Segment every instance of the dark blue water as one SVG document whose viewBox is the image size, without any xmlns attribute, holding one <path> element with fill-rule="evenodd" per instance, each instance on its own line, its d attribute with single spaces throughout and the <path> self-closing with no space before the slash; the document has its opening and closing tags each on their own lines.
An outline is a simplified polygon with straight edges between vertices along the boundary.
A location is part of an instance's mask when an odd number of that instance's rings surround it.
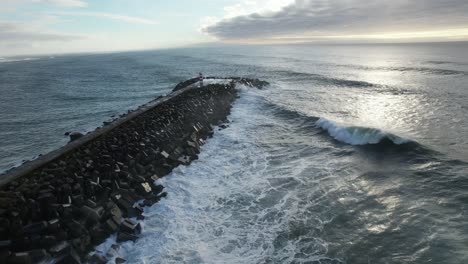
<svg viewBox="0 0 468 264">
<path fill-rule="evenodd" d="M 124 243 L 122 254 L 133 263 L 468 263 L 468 219 L 467 214 L 468 192 L 468 43 L 442 44 L 319 46 L 272 46 L 186 49 L 95 55 L 40 57 L 25 61 L 15 58 L 0 63 L 0 168 L 6 169 L 25 159 L 54 149 L 66 143 L 63 133 L 70 131 L 89 131 L 106 120 L 170 91 L 177 82 L 196 75 L 200 70 L 206 75 L 255 77 L 269 81 L 273 84 L 263 91 L 241 88 L 241 97 L 234 106 L 229 129 L 218 132 L 205 146 L 199 159 L 188 167 L 180 167 L 162 181 L 169 193 L 169 198 L 147 209 L 143 237 L 135 243 Z M 103 251 L 113 242 L 112 238 L 97 249 Z"/>
</svg>

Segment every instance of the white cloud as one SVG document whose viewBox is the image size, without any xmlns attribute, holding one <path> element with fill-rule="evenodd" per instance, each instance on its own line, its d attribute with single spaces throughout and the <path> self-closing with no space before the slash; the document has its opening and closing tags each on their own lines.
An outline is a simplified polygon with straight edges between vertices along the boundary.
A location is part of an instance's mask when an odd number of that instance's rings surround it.
<svg viewBox="0 0 468 264">
<path fill-rule="evenodd" d="M 280 11 L 284 7 L 294 3 L 294 0 L 244 0 L 236 4 L 224 7 L 224 13 L 223 17 L 212 17 L 212 16 L 201 18 L 201 29 L 214 25 L 223 20 L 230 19 L 235 17 L 249 15 L 254 13 L 263 14 L 265 15 L 269 13 L 276 12 Z"/>
<path fill-rule="evenodd" d="M 247 40 L 302 38 L 312 39 L 316 38 L 320 39 L 341 36 L 345 38 L 357 36 L 380 36 L 386 33 L 392 34 L 395 38 L 399 37 L 403 38 L 411 37 L 412 33 L 398 35 L 398 32 L 452 32 L 456 33 L 454 29 L 463 29 L 468 27 L 468 1 L 464 0 L 376 0 L 364 2 L 360 0 L 296 0 L 292 2 L 277 2 L 274 11 L 267 11 L 262 5 L 271 8 L 275 6 L 266 5 L 266 1 L 245 1 L 241 4 L 225 8 L 227 12 L 225 17 L 203 27 L 202 31 L 219 39 L 232 41 Z M 445 38 L 445 34 L 428 34 L 424 35 Z M 421 38 L 421 33 L 415 36 Z"/>
<path fill-rule="evenodd" d="M 79 36 L 71 35 L 54 32 L 50 31 L 42 30 L 39 25 L 39 23 L 13 22 L 8 22 L 0 21 L 0 39 L 2 39 L 2 45 L 8 45 L 22 43 L 31 43 L 49 41 L 68 41 L 77 39 L 82 38 Z"/>
<path fill-rule="evenodd" d="M 138 49 L 154 47 L 154 41 L 152 37 L 135 33 L 135 37 L 127 37 L 133 33 L 129 32 L 123 34 L 101 32 L 95 35 L 89 34 L 78 34 L 66 32 L 59 32 L 51 30 L 51 26 L 56 25 L 68 20 L 72 17 L 79 17 L 79 20 L 86 20 L 87 17 L 92 17 L 127 23 L 142 25 L 154 25 L 159 23 L 154 20 L 145 18 L 101 12 L 59 11 L 54 12 L 31 13 L 31 21 L 4 21 L 0 20 L 0 54 L 5 56 L 17 54 L 61 53 L 68 52 L 74 52 L 94 50 L 106 51 L 115 50 Z M 32 0 L 28 0 L 30 4 Z"/>
<path fill-rule="evenodd" d="M 261 14 L 265 14 L 271 12 L 275 12 L 279 11 L 284 7 L 294 3 L 294 0 L 245 0 L 237 4 L 230 6 L 224 7 L 225 14 L 224 18 L 229 18 L 256 13 Z"/>
<path fill-rule="evenodd" d="M 33 2 L 38 3 L 44 3 L 49 4 L 66 7 L 86 7 L 88 4 L 86 2 L 79 0 L 32 0 Z"/>
<path fill-rule="evenodd" d="M 150 19 L 123 15 L 110 13 L 98 12 L 53 12 L 49 14 L 63 16 L 72 16 L 91 17 L 108 19 L 129 23 L 138 24 L 155 25 L 160 24 L 155 20 Z"/>
<path fill-rule="evenodd" d="M 19 6 L 24 6 L 30 4 L 41 4 L 58 6 L 63 7 L 68 7 L 72 8 L 79 7 L 84 7 L 88 6 L 87 2 L 79 0 L 0 0 L 0 13 L 11 13 L 16 11 Z"/>
<path fill-rule="evenodd" d="M 2 0 L 0 6 L 0 13 L 7 12 L 13 12 L 15 11 L 17 7 L 22 1 L 14 0 Z"/>
</svg>

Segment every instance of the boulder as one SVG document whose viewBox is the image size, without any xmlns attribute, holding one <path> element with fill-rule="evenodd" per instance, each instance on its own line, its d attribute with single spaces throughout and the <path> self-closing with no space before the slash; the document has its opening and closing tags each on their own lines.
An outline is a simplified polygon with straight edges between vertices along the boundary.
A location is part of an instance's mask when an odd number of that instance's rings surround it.
<svg viewBox="0 0 468 264">
<path fill-rule="evenodd" d="M 99 254 L 95 254 L 97 253 L 93 254 L 89 260 L 89 264 L 105 264 L 109 262 L 109 261 L 106 257 Z"/>
<path fill-rule="evenodd" d="M 142 231 L 140 223 L 133 221 L 129 219 L 125 219 L 120 225 L 120 231 L 126 233 L 138 235 L 141 234 L 141 230 Z"/>
<path fill-rule="evenodd" d="M 85 135 L 79 132 L 71 132 L 70 134 L 69 132 L 70 142 L 71 142 L 76 140 L 84 136 Z"/>
<path fill-rule="evenodd" d="M 128 261 L 122 258 L 118 257 L 115 259 L 115 263 L 118 264 L 122 264 L 126 262 Z"/>
<path fill-rule="evenodd" d="M 117 236 L 117 240 L 116 241 L 120 243 L 122 242 L 131 241 L 135 242 L 138 238 L 138 236 L 133 234 L 131 234 L 124 232 L 119 232 Z"/>
<path fill-rule="evenodd" d="M 13 253 L 8 259 L 7 263 L 10 264 L 31 264 L 34 262 L 28 252 L 20 252 L 16 253 Z"/>
</svg>

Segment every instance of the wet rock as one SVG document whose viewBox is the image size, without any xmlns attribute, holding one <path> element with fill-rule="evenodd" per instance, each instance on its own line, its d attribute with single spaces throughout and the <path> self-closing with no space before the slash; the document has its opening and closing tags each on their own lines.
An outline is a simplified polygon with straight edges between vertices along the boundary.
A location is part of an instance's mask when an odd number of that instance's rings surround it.
<svg viewBox="0 0 468 264">
<path fill-rule="evenodd" d="M 122 242 L 131 241 L 135 242 L 138 238 L 138 236 L 136 235 L 123 232 L 119 232 L 117 236 L 117 240 L 116 241 L 120 243 Z"/>
<path fill-rule="evenodd" d="M 59 231 L 60 225 L 59 220 L 57 219 L 53 219 L 49 221 L 48 220 L 47 227 L 49 232 L 51 233 L 55 233 Z"/>
<path fill-rule="evenodd" d="M 119 246 L 115 244 L 111 246 L 111 247 L 106 254 L 106 257 L 110 259 L 115 259 L 121 257 L 120 250 L 120 246 Z"/>
<path fill-rule="evenodd" d="M 122 218 L 123 214 L 119 207 L 114 203 L 110 203 L 112 204 L 108 207 L 110 209 L 108 209 L 111 215 L 116 217 L 118 218 Z"/>
<path fill-rule="evenodd" d="M 40 247 L 48 248 L 52 247 L 52 246 L 57 244 L 57 240 L 56 236 L 47 235 L 40 238 L 39 243 L 42 246 Z"/>
<path fill-rule="evenodd" d="M 95 227 L 91 230 L 90 231 L 90 238 L 92 243 L 95 244 L 99 244 L 106 240 L 111 232 L 107 232 L 107 231 L 99 227 Z"/>
<path fill-rule="evenodd" d="M 188 90 L 177 96 L 169 98 L 156 107 L 149 109 L 115 128 L 81 145 L 26 175 L 0 188 L 0 260 L 5 259 L 23 263 L 29 260 L 33 262 L 49 254 L 60 263 L 79 263 L 80 259 L 91 246 L 101 242 L 111 234 L 117 233 L 118 241 L 135 241 L 142 230 L 139 224 L 123 217 L 143 219 L 143 206 L 152 205 L 168 194 L 162 191 L 164 187 L 153 182 L 166 175 L 181 164 L 188 164 L 198 156 L 200 147 L 213 131 L 211 126 L 226 121 L 231 103 L 235 100 L 236 92 L 232 87 L 223 85 L 207 85 L 202 89 Z M 75 147 L 72 143 L 69 147 Z"/>
<path fill-rule="evenodd" d="M 121 247 L 119 244 L 114 244 L 110 246 L 112 247 L 111 248 L 117 251 L 120 251 Z"/>
<path fill-rule="evenodd" d="M 161 193 L 164 189 L 164 186 L 156 184 L 155 184 L 153 188 L 153 192 L 156 194 L 157 194 Z"/>
<path fill-rule="evenodd" d="M 71 246 L 67 241 L 63 241 L 59 243 L 50 248 L 49 251 L 52 255 L 54 257 L 56 257 L 61 256 L 66 254 L 70 251 L 71 247 Z"/>
<path fill-rule="evenodd" d="M 89 199 L 88 200 L 87 199 L 85 203 L 88 207 L 92 208 L 96 208 L 97 206 L 96 202 L 92 201 L 94 200 Z"/>
<path fill-rule="evenodd" d="M 84 216 L 85 218 L 89 218 L 96 222 L 100 222 L 101 219 L 104 213 L 104 208 L 100 206 L 95 208 L 91 208 L 85 205 L 86 206 L 81 207 L 80 211 Z"/>
<path fill-rule="evenodd" d="M 139 184 L 137 190 L 140 195 L 144 196 L 152 192 L 152 189 L 149 183 L 148 182 L 144 182 Z"/>
<path fill-rule="evenodd" d="M 64 256 L 58 259 L 57 264 L 81 264 L 81 259 L 77 252 L 72 248 L 70 248 L 70 251 Z"/>
<path fill-rule="evenodd" d="M 68 233 L 69 237 L 73 238 L 77 238 L 82 236 L 82 235 L 87 233 L 87 231 L 85 227 L 79 222 L 75 220 L 71 220 L 64 223 L 65 227 L 66 226 Z"/>
<path fill-rule="evenodd" d="M 122 258 L 118 257 L 115 259 L 115 263 L 118 264 L 122 264 L 126 262 L 128 261 Z"/>
<path fill-rule="evenodd" d="M 23 233 L 28 234 L 39 234 L 43 232 L 47 227 L 47 222 L 43 221 L 44 222 L 35 223 L 27 225 L 23 227 Z"/>
<path fill-rule="evenodd" d="M 118 202 L 116 202 L 118 206 L 121 210 L 122 211 L 124 216 L 127 217 L 135 217 L 139 214 L 138 213 L 133 206 L 133 202 L 131 202 L 123 198 L 120 199 L 116 201 Z"/>
<path fill-rule="evenodd" d="M 123 232 L 131 234 L 139 235 L 141 232 L 142 231 L 140 223 L 135 222 L 129 219 L 125 219 L 120 225 L 120 231 Z"/>
<path fill-rule="evenodd" d="M 31 264 L 34 262 L 28 252 L 20 252 L 16 253 L 13 253 L 8 259 L 7 263 L 10 264 Z"/>
<path fill-rule="evenodd" d="M 27 252 L 29 255 L 33 263 L 38 263 L 42 262 L 51 258 L 51 257 L 47 252 L 46 250 L 42 249 L 36 249 L 38 250 L 34 250 Z"/>
<path fill-rule="evenodd" d="M 189 156 L 184 156 L 180 157 L 176 160 L 185 165 L 189 164 L 191 160 Z"/>
<path fill-rule="evenodd" d="M 78 132 L 71 132 L 73 133 L 69 133 L 70 141 L 71 142 L 76 140 L 84 136 L 82 133 Z"/>
<path fill-rule="evenodd" d="M 105 228 L 111 233 L 115 233 L 113 232 L 117 231 L 119 225 L 121 221 L 119 218 L 111 217 L 113 218 L 108 219 L 104 224 Z"/>
<path fill-rule="evenodd" d="M 89 260 L 89 263 L 92 264 L 104 264 L 108 263 L 109 260 L 106 257 L 99 254 L 93 254 Z"/>
</svg>

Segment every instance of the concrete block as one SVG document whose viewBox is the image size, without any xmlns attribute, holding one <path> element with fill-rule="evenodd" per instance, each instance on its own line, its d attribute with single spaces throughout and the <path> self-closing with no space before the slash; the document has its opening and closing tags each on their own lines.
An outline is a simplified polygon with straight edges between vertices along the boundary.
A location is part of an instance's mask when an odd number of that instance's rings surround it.
<svg viewBox="0 0 468 264">
<path fill-rule="evenodd" d="M 141 230 L 142 231 L 140 223 L 133 221 L 129 219 L 125 219 L 120 225 L 120 231 L 126 233 L 138 235 L 141 234 Z"/>
<path fill-rule="evenodd" d="M 47 227 L 48 226 L 47 222 L 43 221 L 42 222 L 34 223 L 24 226 L 22 231 L 26 234 L 39 234 L 43 232 Z"/>
<path fill-rule="evenodd" d="M 98 222 L 100 221 L 105 212 L 103 207 L 101 206 L 99 206 L 95 208 L 91 208 L 85 205 L 86 206 L 81 207 L 80 211 L 84 216 L 86 218 L 92 219 L 93 221 Z"/>
<path fill-rule="evenodd" d="M 89 264 L 104 264 L 108 263 L 109 260 L 104 256 L 94 253 L 96 254 L 93 254 L 89 261 Z"/>
<path fill-rule="evenodd" d="M 138 236 L 131 234 L 130 234 L 123 232 L 119 232 L 117 236 L 117 242 L 121 243 L 122 242 L 131 241 L 135 242 L 138 238 Z"/>
<path fill-rule="evenodd" d="M 7 263 L 10 264 L 32 264 L 33 262 L 28 252 L 21 252 L 17 253 L 13 253 L 8 259 Z"/>
</svg>

